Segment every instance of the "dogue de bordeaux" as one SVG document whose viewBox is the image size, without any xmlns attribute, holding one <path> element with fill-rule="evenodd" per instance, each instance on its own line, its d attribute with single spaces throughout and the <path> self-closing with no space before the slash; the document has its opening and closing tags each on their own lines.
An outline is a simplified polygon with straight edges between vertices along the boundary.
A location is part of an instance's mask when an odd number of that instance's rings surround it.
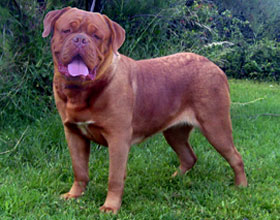
<svg viewBox="0 0 280 220">
<path fill-rule="evenodd" d="M 53 88 L 56 105 L 62 120 L 66 137 L 72 160 L 74 176 L 74 182 L 69 192 L 63 195 L 64 198 L 76 198 L 82 195 L 89 181 L 88 168 L 91 141 L 109 147 L 109 175 L 107 196 L 104 205 L 99 209 L 105 212 L 117 213 L 121 206 L 126 174 L 126 165 L 131 145 L 136 144 L 156 133 L 162 132 L 167 142 L 176 153 L 180 161 L 179 171 L 172 175 L 183 174 L 193 167 L 197 158 L 187 140 L 193 127 L 197 127 L 218 152 L 228 161 L 235 174 L 235 185 L 246 186 L 247 182 L 242 159 L 233 142 L 230 114 L 230 105 L 229 88 L 226 76 L 220 68 L 206 58 L 192 53 L 178 53 L 173 55 L 157 58 L 136 61 L 117 52 L 125 40 L 125 31 L 121 26 L 104 15 L 68 7 L 63 9 L 50 11 L 44 19 L 44 31 L 42 36 L 46 37 L 53 31 L 51 46 L 54 65 L 54 73 Z"/>
</svg>

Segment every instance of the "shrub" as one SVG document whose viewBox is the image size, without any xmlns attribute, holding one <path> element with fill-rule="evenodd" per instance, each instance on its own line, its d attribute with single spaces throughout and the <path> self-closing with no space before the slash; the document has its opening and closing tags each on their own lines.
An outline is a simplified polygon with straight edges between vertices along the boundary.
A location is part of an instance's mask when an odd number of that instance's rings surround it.
<svg viewBox="0 0 280 220">
<path fill-rule="evenodd" d="M 246 51 L 246 55 L 244 67 L 244 72 L 246 75 L 245 77 L 256 79 L 266 79 L 275 80 L 279 81 L 280 65 L 280 43 L 265 38 L 254 43 L 255 44 L 250 45 Z"/>
</svg>

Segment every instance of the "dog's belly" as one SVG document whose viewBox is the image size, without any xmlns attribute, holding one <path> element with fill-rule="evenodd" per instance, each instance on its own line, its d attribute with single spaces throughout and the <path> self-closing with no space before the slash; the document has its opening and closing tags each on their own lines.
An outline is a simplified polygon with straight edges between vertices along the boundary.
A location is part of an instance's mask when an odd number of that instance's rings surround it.
<svg viewBox="0 0 280 220">
<path fill-rule="evenodd" d="M 171 120 L 163 130 L 165 130 L 171 127 L 179 125 L 186 124 L 196 127 L 199 127 L 199 124 L 196 118 L 194 111 L 190 109 L 186 109 L 186 110 L 179 114 Z"/>
<path fill-rule="evenodd" d="M 166 118 L 162 123 L 158 124 L 152 124 L 148 127 L 143 127 L 141 131 L 138 126 L 133 135 L 132 141 L 132 145 L 134 144 L 138 144 L 142 142 L 147 138 L 155 134 L 163 131 L 174 126 L 177 126 L 188 125 L 196 127 L 200 127 L 200 126 L 195 116 L 194 111 L 190 109 L 186 109 L 180 113 L 175 115 L 172 119 L 168 118 L 168 121 Z"/>
</svg>

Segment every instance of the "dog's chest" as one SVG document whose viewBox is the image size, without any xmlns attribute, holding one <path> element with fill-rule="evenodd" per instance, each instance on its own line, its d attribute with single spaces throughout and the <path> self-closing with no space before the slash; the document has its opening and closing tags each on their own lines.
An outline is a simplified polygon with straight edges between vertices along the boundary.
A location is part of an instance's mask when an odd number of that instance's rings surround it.
<svg viewBox="0 0 280 220">
<path fill-rule="evenodd" d="M 84 122 L 75 122 L 75 123 L 77 127 L 83 135 L 89 138 L 93 135 L 92 134 L 90 130 L 90 125 L 94 125 L 95 122 L 93 121 L 86 121 Z"/>
<path fill-rule="evenodd" d="M 88 139 L 93 141 L 104 146 L 107 146 L 107 142 L 102 134 L 102 133 L 99 127 L 97 126 L 95 121 L 87 121 L 83 122 L 76 122 L 74 123 L 79 131 L 81 135 L 82 135 Z"/>
</svg>

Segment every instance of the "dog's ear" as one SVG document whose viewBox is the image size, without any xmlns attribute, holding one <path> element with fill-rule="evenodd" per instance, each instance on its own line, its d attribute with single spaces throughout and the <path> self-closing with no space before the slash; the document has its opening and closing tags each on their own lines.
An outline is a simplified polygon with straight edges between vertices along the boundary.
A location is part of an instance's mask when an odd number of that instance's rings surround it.
<svg viewBox="0 0 280 220">
<path fill-rule="evenodd" d="M 44 38 L 48 36 L 52 31 L 55 23 L 58 18 L 64 13 L 70 9 L 72 7 L 67 7 L 59 10 L 55 10 L 48 12 L 44 19 L 43 24 L 44 22 L 44 30 L 42 34 L 43 39 Z"/>
<path fill-rule="evenodd" d="M 110 19 L 105 15 L 103 15 L 103 16 L 108 24 L 111 30 L 112 35 L 111 36 L 112 48 L 114 53 L 117 53 L 118 49 L 121 47 L 124 42 L 125 38 L 125 30 L 118 24 Z"/>
</svg>

